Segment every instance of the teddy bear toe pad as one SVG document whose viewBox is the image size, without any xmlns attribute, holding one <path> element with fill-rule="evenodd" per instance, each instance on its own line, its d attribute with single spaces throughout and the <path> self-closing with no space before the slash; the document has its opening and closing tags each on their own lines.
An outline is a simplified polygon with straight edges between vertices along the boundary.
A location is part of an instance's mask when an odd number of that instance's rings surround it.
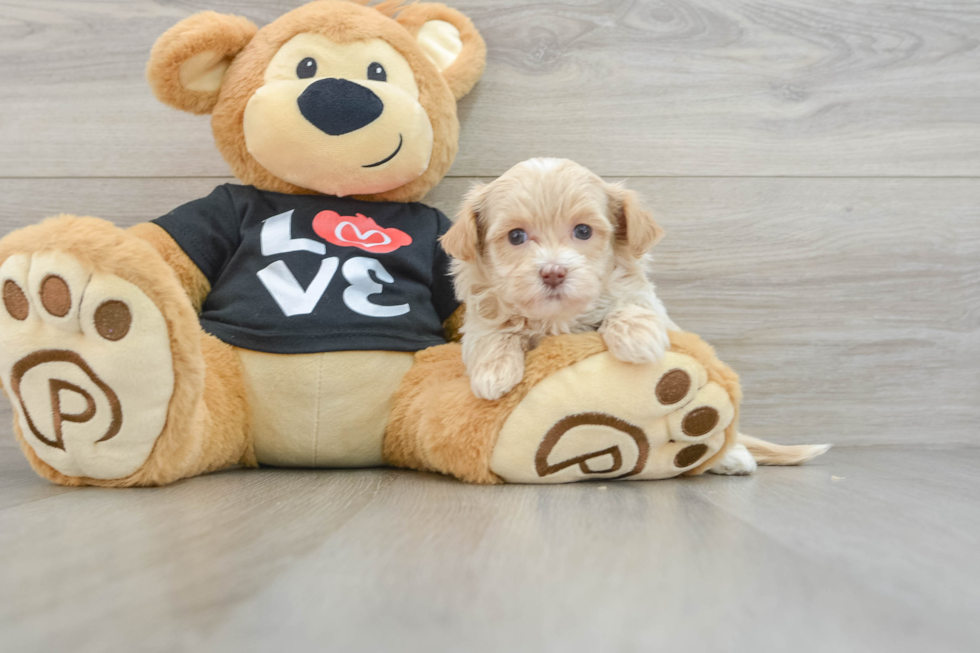
<svg viewBox="0 0 980 653">
<path fill-rule="evenodd" d="M 32 254 L 15 254 L 6 259 L 0 269 L 2 300 L 0 307 L 0 377 L 14 407 L 17 426 L 27 444 L 42 461 L 66 476 L 106 479 L 121 479 L 137 471 L 145 462 L 164 427 L 175 380 L 167 324 L 161 312 L 147 296 L 134 285 L 114 275 L 91 271 L 69 254 L 50 250 Z"/>
<path fill-rule="evenodd" d="M 607 353 L 598 354 L 553 374 L 533 388 L 504 423 L 491 458 L 491 470 L 507 482 L 534 483 L 559 483 L 593 479 L 655 479 L 672 477 L 694 468 L 719 451 L 725 443 L 725 431 L 736 414 L 730 397 L 720 385 L 709 381 L 704 367 L 689 355 L 670 352 L 661 363 L 636 365 L 619 361 Z"/>
</svg>

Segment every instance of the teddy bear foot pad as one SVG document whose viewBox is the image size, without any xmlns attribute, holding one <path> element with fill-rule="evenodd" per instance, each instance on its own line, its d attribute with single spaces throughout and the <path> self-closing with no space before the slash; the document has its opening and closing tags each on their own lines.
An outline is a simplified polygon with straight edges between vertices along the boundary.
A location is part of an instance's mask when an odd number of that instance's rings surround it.
<svg viewBox="0 0 980 653">
<path fill-rule="evenodd" d="M 670 352 L 659 365 L 635 365 L 619 361 L 607 352 L 598 354 L 557 372 L 535 386 L 504 423 L 489 463 L 492 471 L 509 483 L 560 483 L 594 479 L 638 480 L 668 478 L 693 470 L 716 454 L 726 443 L 726 429 L 732 422 L 736 412 L 727 391 L 709 379 L 704 367 L 691 356 Z M 575 406 L 577 411 L 569 415 L 567 407 Z"/>
<path fill-rule="evenodd" d="M 168 407 L 174 388 L 173 364 L 167 322 L 155 304 L 136 286 L 114 275 L 90 270 L 70 254 L 49 249 L 31 254 L 13 254 L 0 267 L 3 300 L 0 309 L 0 377 L 14 407 L 20 432 L 37 457 L 65 476 L 116 480 L 136 472 L 146 461 L 166 424 Z"/>
</svg>

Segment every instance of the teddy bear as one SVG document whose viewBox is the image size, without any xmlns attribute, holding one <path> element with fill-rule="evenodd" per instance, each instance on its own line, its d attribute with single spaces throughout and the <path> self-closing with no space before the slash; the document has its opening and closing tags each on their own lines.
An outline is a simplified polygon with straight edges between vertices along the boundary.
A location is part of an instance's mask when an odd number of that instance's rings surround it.
<svg viewBox="0 0 980 653">
<path fill-rule="evenodd" d="M 441 4 L 315 0 L 259 29 L 245 18 L 206 11 L 184 19 L 161 36 L 152 49 L 146 75 L 157 98 L 176 109 L 210 116 L 216 144 L 238 179 L 151 222 L 124 230 L 98 218 L 63 215 L 9 234 L 0 241 L 0 381 L 14 408 L 14 432 L 29 463 L 43 477 L 62 485 L 157 486 L 224 468 L 239 466 L 365 467 L 387 465 L 440 472 L 474 483 L 564 482 L 588 479 L 649 479 L 701 473 L 735 445 L 740 391 L 737 377 L 695 334 L 673 333 L 671 350 L 661 364 L 631 365 L 611 358 L 597 333 L 551 337 L 528 355 L 525 380 L 497 402 L 477 399 L 470 391 L 458 344 L 445 342 L 461 315 L 439 239 L 452 224 L 442 213 L 419 202 L 447 173 L 458 147 L 457 103 L 483 75 L 486 46 L 469 18 Z"/>
</svg>

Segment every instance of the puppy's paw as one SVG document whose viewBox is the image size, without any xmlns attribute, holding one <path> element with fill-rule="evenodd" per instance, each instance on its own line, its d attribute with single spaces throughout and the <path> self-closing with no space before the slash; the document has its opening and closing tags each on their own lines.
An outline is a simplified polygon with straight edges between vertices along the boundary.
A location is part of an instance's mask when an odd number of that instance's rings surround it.
<svg viewBox="0 0 980 653">
<path fill-rule="evenodd" d="M 508 393 L 523 380 L 524 370 L 524 364 L 523 351 L 518 355 L 507 353 L 492 360 L 482 362 L 471 369 L 470 374 L 471 387 L 474 395 L 481 399 L 496 400 Z"/>
<path fill-rule="evenodd" d="M 633 363 L 656 363 L 662 360 L 670 346 L 666 322 L 653 312 L 639 307 L 628 307 L 608 316 L 600 328 L 600 332 L 611 354 L 621 361 Z"/>
<path fill-rule="evenodd" d="M 709 472 L 720 475 L 749 475 L 756 471 L 757 464 L 753 456 L 743 444 L 734 444 L 725 454 L 721 460 L 708 470 Z"/>
</svg>

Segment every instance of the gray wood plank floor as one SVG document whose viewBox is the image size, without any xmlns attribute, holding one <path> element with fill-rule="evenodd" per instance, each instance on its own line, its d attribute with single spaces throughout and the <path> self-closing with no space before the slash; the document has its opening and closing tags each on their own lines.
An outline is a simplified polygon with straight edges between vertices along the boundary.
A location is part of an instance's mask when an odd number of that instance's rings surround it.
<svg viewBox="0 0 980 653">
<path fill-rule="evenodd" d="M 204 650 L 373 651 L 815 651 L 971 651 L 980 641 L 980 564 L 976 555 L 980 532 L 975 499 L 980 489 L 980 449 L 881 447 L 833 449 L 820 463 L 801 468 L 767 468 L 748 478 L 701 477 L 676 481 L 539 487 L 474 487 L 436 476 L 391 470 L 330 471 L 272 470 L 225 472 L 153 490 L 58 489 L 36 478 L 13 446 L 0 446 L 0 552 L 1 640 L 8 651 Z"/>
<path fill-rule="evenodd" d="M 677 321 L 707 338 L 743 377 L 745 430 L 780 442 L 833 441 L 840 446 L 808 468 L 762 469 L 757 476 L 565 487 L 469 487 L 441 477 L 397 471 L 230 471 L 151 490 L 115 491 L 58 488 L 35 477 L 12 441 L 9 404 L 0 401 L 0 642 L 2 651 L 102 650 L 573 651 L 974 651 L 980 649 L 980 566 L 976 554 L 980 536 L 980 432 L 980 3 L 976 0 L 769 0 L 567 0 L 563 2 L 448 0 L 473 18 L 490 45 L 487 76 L 461 105 L 461 150 L 451 174 L 426 200 L 452 215 L 465 187 L 532 155 L 568 156 L 642 192 L 668 232 L 657 255 L 659 291 Z M 232 179 L 211 141 L 208 120 L 171 111 L 155 102 L 142 76 L 148 50 L 156 36 L 190 12 L 207 9 L 243 14 L 263 25 L 302 0 L 0 0 L 0 234 L 60 212 L 96 215 L 126 226 L 155 217 Z"/>
</svg>

